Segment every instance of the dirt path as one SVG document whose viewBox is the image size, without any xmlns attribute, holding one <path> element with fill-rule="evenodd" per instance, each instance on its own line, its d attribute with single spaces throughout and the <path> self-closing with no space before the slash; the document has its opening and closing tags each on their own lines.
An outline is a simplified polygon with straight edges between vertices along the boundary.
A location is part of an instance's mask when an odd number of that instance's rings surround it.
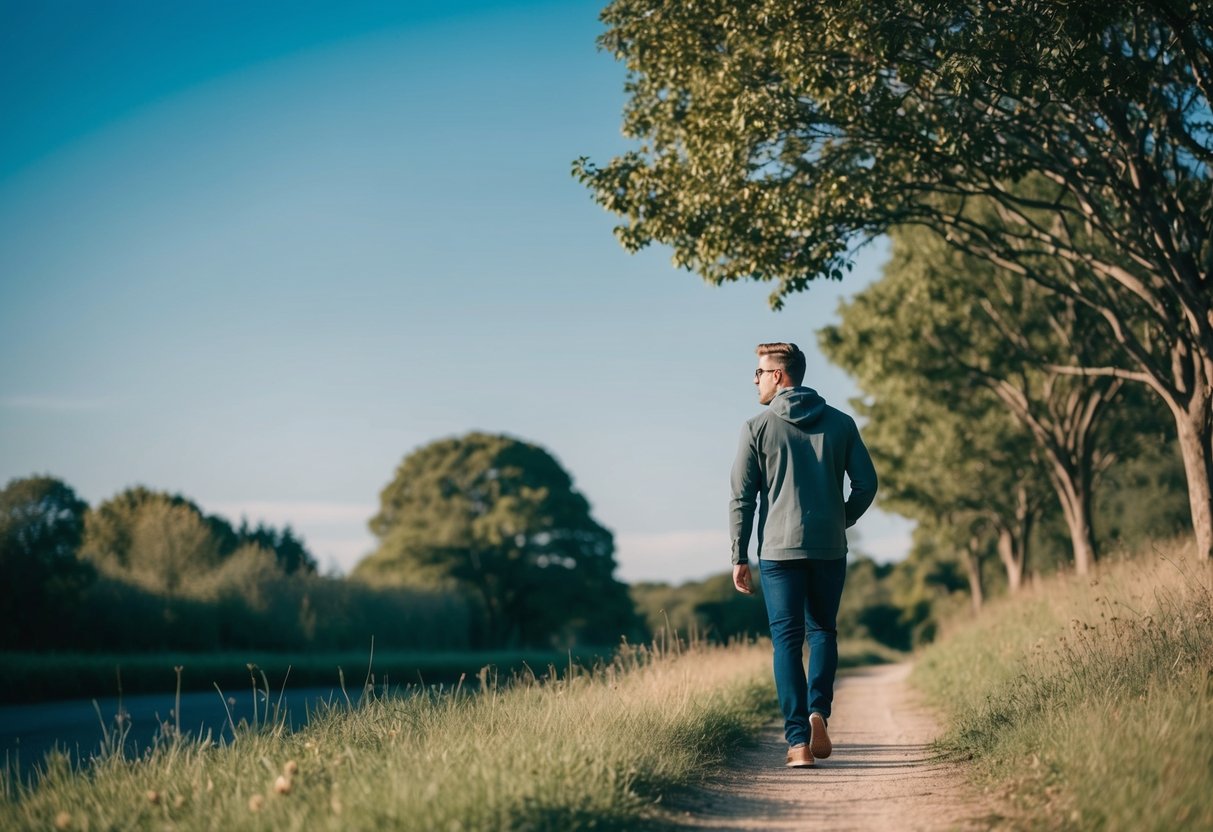
<svg viewBox="0 0 1213 832">
<path fill-rule="evenodd" d="M 727 771 L 696 792 L 682 796 L 670 807 L 671 821 L 683 828 L 722 830 L 963 830 L 988 829 L 998 824 L 983 801 L 966 783 L 958 767 L 935 758 L 929 745 L 939 730 L 935 720 L 906 683 L 910 665 L 902 664 L 857 670 L 839 678 L 830 730 L 835 752 L 809 769 L 783 768 L 786 747 L 781 724 L 766 727 L 755 745 L 740 752 Z"/>
</svg>

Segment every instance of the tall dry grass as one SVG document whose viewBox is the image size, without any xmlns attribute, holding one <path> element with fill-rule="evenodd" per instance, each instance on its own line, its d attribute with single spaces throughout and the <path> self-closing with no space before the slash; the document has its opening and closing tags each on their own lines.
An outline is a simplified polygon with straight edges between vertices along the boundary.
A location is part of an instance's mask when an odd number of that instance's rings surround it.
<svg viewBox="0 0 1213 832">
<path fill-rule="evenodd" d="M 1213 566 L 1196 558 L 1190 540 L 1152 545 L 1140 552 L 1101 564 L 1093 577 L 1060 576 L 1042 582 L 1019 595 L 991 604 L 977 620 L 957 624 L 919 660 L 912 679 L 951 717 L 945 747 L 976 760 L 978 776 L 1002 793 L 1012 810 L 1011 824 L 1028 828 L 1140 830 L 1213 829 Z"/>
<path fill-rule="evenodd" d="M 356 707 L 337 707 L 312 719 L 304 730 L 291 734 L 277 721 L 268 705 L 260 726 L 235 730 L 234 739 L 218 744 L 166 735 L 144 759 L 131 760 L 114 753 L 96 762 L 86 773 L 74 772 L 64 759 L 50 759 L 37 785 L 23 785 L 7 777 L 0 807 L 0 829 L 394 829 L 447 830 L 633 828 L 651 819 L 663 793 L 690 784 L 722 760 L 725 750 L 772 716 L 768 644 L 719 647 L 624 648 L 610 664 L 543 680 L 526 677 L 504 686 L 483 678 L 481 693 L 426 688 L 406 697 L 367 697 Z"/>
</svg>

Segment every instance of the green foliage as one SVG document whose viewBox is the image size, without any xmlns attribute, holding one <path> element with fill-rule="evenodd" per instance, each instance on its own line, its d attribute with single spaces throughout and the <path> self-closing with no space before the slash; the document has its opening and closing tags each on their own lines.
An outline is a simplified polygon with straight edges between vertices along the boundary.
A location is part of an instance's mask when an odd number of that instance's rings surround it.
<svg viewBox="0 0 1213 832">
<path fill-rule="evenodd" d="M 841 279 L 859 246 L 886 232 L 913 226 L 929 227 L 954 247 L 1036 283 L 1092 312 L 1092 333 L 1124 348 L 1110 364 L 1082 352 L 1068 370 L 1147 383 L 1167 404 L 1176 423 L 1189 483 L 1194 530 L 1207 557 L 1213 554 L 1213 308 L 1213 71 L 1213 7 L 1206 3 L 1109 3 L 1096 0 L 989 3 L 870 0 L 665 3 L 660 0 L 614 0 L 601 14 L 607 28 L 599 43 L 628 69 L 623 131 L 640 145 L 603 166 L 579 158 L 572 170 L 602 205 L 623 219 L 615 234 L 631 252 L 657 241 L 672 247 L 674 262 L 715 283 L 750 279 L 775 282 L 772 306 L 818 279 Z"/>
<path fill-rule="evenodd" d="M 70 633 L 56 614 L 60 610 L 72 607 L 94 578 L 92 570 L 77 559 L 76 554 L 83 532 L 86 503 L 65 483 L 48 475 L 11 480 L 0 493 L 0 618 L 4 623 L 0 645 L 34 649 L 52 644 Z"/>
<path fill-rule="evenodd" d="M 641 145 L 603 167 L 579 159 L 573 170 L 603 205 L 626 220 L 616 233 L 632 251 L 657 240 L 673 247 L 675 261 L 714 282 L 749 278 L 780 281 L 772 302 L 818 278 L 841 278 L 855 242 L 908 223 L 929 224 L 986 245 L 990 254 L 1017 260 L 1022 253 L 1013 238 L 1027 239 L 1032 257 L 1053 242 L 1082 259 L 1117 268 L 1092 234 L 1083 242 L 1067 236 L 1074 229 L 1090 227 L 1114 242 L 1123 262 L 1135 255 L 1157 274 L 1173 272 L 1158 233 L 1180 238 L 1178 250 L 1193 254 L 1209 234 L 1209 89 L 1202 68 L 1210 50 L 1213 12 L 1199 4 L 1177 9 L 1097 2 L 943 3 L 872 0 L 663 3 L 658 0 L 614 0 L 601 14 L 607 28 L 599 43 L 629 70 L 622 131 Z M 1066 223 L 1061 228 L 991 230 L 972 225 L 935 199 L 991 197 L 1010 215 L 1051 204 L 1018 199 L 1002 187 L 1040 172 L 1072 201 L 1053 201 Z M 1163 232 L 1142 221 L 1144 206 L 1173 218 L 1177 227 Z M 1160 202 L 1154 189 L 1164 181 L 1178 198 Z M 1145 134 L 1152 140 L 1146 152 L 1132 144 Z M 1133 164 L 1141 178 L 1126 176 L 1126 164 Z"/>
<path fill-rule="evenodd" d="M 345 579 L 316 576 L 284 576 L 274 568 L 266 577 L 226 573 L 228 580 L 216 581 L 210 575 L 198 582 L 194 595 L 168 596 L 131 582 L 103 576 L 76 595 L 71 605 L 50 607 L 46 613 L 57 622 L 57 629 L 37 643 L 51 649 L 95 652 L 176 650 L 199 651 L 243 648 L 268 650 L 363 649 L 374 639 L 383 648 L 451 650 L 469 648 L 476 625 L 473 611 L 464 599 L 454 594 L 408 587 L 374 587 Z M 29 649 L 30 643 L 6 642 L 7 649 Z M 256 558 L 273 561 L 259 549 Z"/>
<path fill-rule="evenodd" d="M 1121 379 L 1064 375 L 1053 368 L 1112 360 L 1089 311 L 999 268 L 949 248 L 938 236 L 921 230 L 895 232 L 893 254 L 881 279 L 841 307 L 840 324 L 824 329 L 819 337 L 826 355 L 856 375 L 871 404 L 859 402 L 856 407 L 870 418 L 864 435 L 884 475 L 882 504 L 925 522 L 954 527 L 953 540 L 976 556 L 993 538 L 1014 585 L 1034 567 L 1026 562 L 1035 541 L 1044 542 L 1049 563 L 1054 557 L 1053 515 L 1044 501 L 1050 491 L 1062 508 L 1072 552 L 1082 552 L 1081 569 L 1102 540 L 1092 507 L 1097 475 L 1147 447 L 1145 437 L 1166 432 L 1164 407 L 1142 385 L 1123 389 Z M 1050 526 L 1043 535 L 1031 533 L 1042 515 Z M 1125 525 L 1117 519 L 1118 537 Z"/>
<path fill-rule="evenodd" d="M 317 569 L 316 561 L 306 548 L 303 541 L 295 535 L 289 525 L 280 531 L 267 525 L 260 523 L 255 527 L 250 527 L 246 520 L 242 522 L 235 535 L 244 544 L 251 544 L 273 553 L 281 571 L 288 575 L 300 572 L 315 573 Z"/>
<path fill-rule="evenodd" d="M 1167 539 L 1192 532 L 1183 463 L 1171 425 L 1159 425 L 1157 419 L 1152 426 L 1148 421 L 1137 426 L 1134 436 L 1138 446 L 1137 450 L 1107 471 L 1104 483 L 1097 493 L 1096 509 L 1098 520 L 1097 528 L 1101 530 L 1107 545 L 1129 550 L 1141 548 L 1150 540 Z"/>
<path fill-rule="evenodd" d="M 245 520 L 237 530 L 222 517 L 206 514 L 193 502 L 185 497 L 136 486 L 124 490 L 87 513 L 81 554 L 105 574 L 131 581 L 166 594 L 191 594 L 195 579 L 200 579 L 240 549 L 251 545 L 271 554 L 283 574 L 316 572 L 315 559 L 288 526 L 281 531 L 263 524 L 252 527 Z"/>
<path fill-rule="evenodd" d="M 643 618 L 651 637 L 655 638 L 662 632 L 726 643 L 731 638 L 760 636 L 768 631 L 766 609 L 762 598 L 758 570 L 753 568 L 755 595 L 747 596 L 737 592 L 733 585 L 731 573 L 725 573 L 700 581 L 690 581 L 677 586 L 660 583 L 641 583 L 632 585 L 629 590 L 638 611 Z"/>
<path fill-rule="evenodd" d="M 935 637 L 939 616 L 956 609 L 967 583 L 951 551 L 940 552 L 930 546 L 921 530 L 915 534 L 915 544 L 906 558 L 895 563 L 879 564 L 865 556 L 854 557 L 848 565 L 847 577 L 838 616 L 838 630 L 841 637 L 871 640 L 894 650 L 903 651 L 928 643 Z"/>
<path fill-rule="evenodd" d="M 205 515 L 187 498 L 138 488 L 127 489 L 91 511 L 66 484 L 46 476 L 13 481 L 0 494 L 0 610 L 8 623 L 0 632 L 0 648 L 13 650 L 48 649 L 96 651 L 211 650 L 228 648 L 293 649 L 363 649 L 373 637 L 384 648 L 466 649 L 470 644 L 476 619 L 467 601 L 451 593 L 420 588 L 378 587 L 315 575 L 313 558 L 292 531 L 244 524 L 236 531 L 222 518 Z"/>
<path fill-rule="evenodd" d="M 620 635 L 634 632 L 637 622 L 625 586 L 612 576 L 615 569 L 613 535 L 592 518 L 587 500 L 573 488 L 570 476 L 545 449 L 506 436 L 472 433 L 465 436 L 434 442 L 406 456 L 381 494 L 381 508 L 369 525 L 381 541 L 377 551 L 357 566 L 354 576 L 373 581 L 432 587 L 454 587 L 471 594 L 485 611 L 487 644 L 528 644 L 613 643 Z"/>
</svg>

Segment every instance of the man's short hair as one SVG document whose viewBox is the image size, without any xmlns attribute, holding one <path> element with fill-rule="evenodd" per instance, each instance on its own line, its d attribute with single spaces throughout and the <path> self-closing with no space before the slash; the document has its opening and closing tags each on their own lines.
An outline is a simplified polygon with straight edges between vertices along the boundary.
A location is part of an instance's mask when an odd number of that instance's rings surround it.
<svg viewBox="0 0 1213 832">
<path fill-rule="evenodd" d="M 760 356 L 769 356 L 778 367 L 783 370 L 793 384 L 799 387 L 802 383 L 806 372 L 806 359 L 804 354 L 794 343 L 777 342 L 757 345 L 756 353 Z"/>
</svg>

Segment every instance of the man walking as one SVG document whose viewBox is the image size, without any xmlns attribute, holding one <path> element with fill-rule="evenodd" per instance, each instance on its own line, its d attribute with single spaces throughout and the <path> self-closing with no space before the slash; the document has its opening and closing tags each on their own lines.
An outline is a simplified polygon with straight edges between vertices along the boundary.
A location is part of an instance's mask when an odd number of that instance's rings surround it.
<svg viewBox="0 0 1213 832">
<path fill-rule="evenodd" d="M 794 343 L 759 344 L 755 379 L 760 403 L 769 408 L 745 423 L 732 473 L 731 523 L 733 578 L 738 592 L 753 593 L 747 551 L 757 509 L 757 551 L 774 652 L 774 675 L 788 743 L 787 766 L 806 767 L 830 755 L 832 747 L 826 728 L 830 716 L 837 662 L 836 618 L 846 573 L 846 529 L 854 524 L 870 505 L 877 489 L 876 473 L 853 418 L 832 407 L 813 389 L 801 386 L 806 368 L 805 356 Z M 810 650 L 807 680 L 802 655 L 807 631 Z M 851 494 L 843 501 L 843 472 L 851 478 Z"/>
</svg>

